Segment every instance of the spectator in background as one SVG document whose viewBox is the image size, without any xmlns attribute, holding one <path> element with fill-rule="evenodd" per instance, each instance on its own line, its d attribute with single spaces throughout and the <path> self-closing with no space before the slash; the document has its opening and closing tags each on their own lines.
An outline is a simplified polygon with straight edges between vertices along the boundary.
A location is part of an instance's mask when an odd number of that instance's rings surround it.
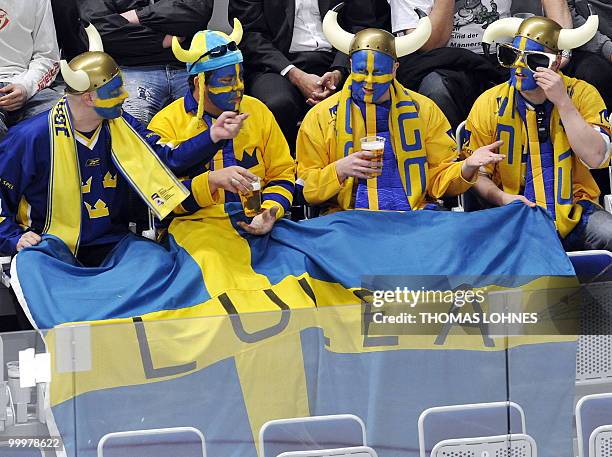
<svg viewBox="0 0 612 457">
<path fill-rule="evenodd" d="M 575 27 L 584 24 L 590 13 L 589 8 L 590 3 L 593 14 L 599 15 L 599 29 L 594 38 L 586 44 L 573 52 L 570 62 L 564 69 L 564 73 L 586 81 L 594 85 L 600 92 L 609 111 L 612 111 L 612 83 L 609 78 L 612 73 L 612 0 L 590 0 L 587 4 L 586 0 L 570 0 L 568 2 Z"/>
<path fill-rule="evenodd" d="M 184 95 L 188 88 L 186 71 L 183 64 L 175 59 L 170 48 L 173 34 L 189 41 L 192 35 L 206 26 L 212 14 L 213 0 L 83 0 L 79 2 L 82 18 L 93 24 L 99 31 L 104 43 L 105 48 L 116 60 L 120 66 L 125 80 L 125 87 L 131 96 L 125 101 L 125 109 L 142 123 L 146 125 L 158 111 L 170 102 Z"/>
<path fill-rule="evenodd" d="M 490 25 L 482 40 L 488 43 L 504 38 L 514 38 L 512 44 L 499 45 L 498 62 L 511 70 L 510 80 L 487 91 L 478 98 L 469 115 L 466 125 L 466 140 L 463 151 L 468 157 L 476 149 L 496 140 L 503 140 L 499 152 L 506 158 L 498 163 L 482 167 L 474 189 L 483 199 L 494 205 L 504 205 L 514 201 L 520 201 L 530 206 L 539 206 L 551 214 L 566 250 L 601 249 L 612 250 L 612 216 L 596 204 L 600 192 L 589 170 L 609 165 L 610 127 L 605 117 L 605 106 L 597 90 L 586 82 L 565 76 L 558 72 L 561 60 L 561 49 L 572 49 L 582 45 L 593 37 L 597 29 L 597 19 L 593 18 L 583 26 L 574 30 L 564 30 L 554 21 L 541 17 L 533 17 L 520 22 L 504 19 Z"/>
<path fill-rule="evenodd" d="M 0 138 L 5 136 L 9 126 L 47 110 L 59 99 L 60 95 L 48 87 L 54 81 L 59 69 L 59 54 L 50 0 L 35 0 L 19 2 L 7 0 L 0 0 Z"/>
<path fill-rule="evenodd" d="M 509 17 L 512 4 L 510 0 L 390 0 L 392 24 L 392 31 L 399 36 L 410 32 L 418 18 L 414 10 L 419 8 L 429 15 L 432 23 L 432 35 L 420 52 L 400 60 L 400 67 L 398 71 L 398 80 L 407 87 L 431 98 L 440 106 L 454 128 L 467 117 L 470 108 L 477 97 L 486 89 L 508 78 L 508 71 L 499 68 L 494 60 L 482 55 L 483 51 L 481 43 L 482 34 L 488 25 L 500 18 Z M 571 27 L 571 20 L 564 0 L 542 0 L 547 15 L 566 27 Z"/>
<path fill-rule="evenodd" d="M 237 17 L 242 22 L 245 32 L 242 49 L 244 54 L 246 79 L 246 92 L 264 102 L 273 113 L 293 152 L 298 128 L 297 124 L 309 107 L 328 97 L 337 89 L 348 72 L 347 56 L 334 50 L 323 34 L 322 27 L 322 16 L 340 0 L 230 0 L 229 11 L 231 17 Z M 345 29 L 354 30 L 375 25 L 377 18 L 383 19 L 378 12 L 388 8 L 385 0 L 350 0 L 344 9 L 341 20 Z"/>
<path fill-rule="evenodd" d="M 77 0 L 51 0 L 58 44 L 62 58 L 69 61 L 78 55 L 87 51 L 86 41 L 84 35 L 84 29 L 81 23 L 80 17 L 80 13 Z"/>
</svg>

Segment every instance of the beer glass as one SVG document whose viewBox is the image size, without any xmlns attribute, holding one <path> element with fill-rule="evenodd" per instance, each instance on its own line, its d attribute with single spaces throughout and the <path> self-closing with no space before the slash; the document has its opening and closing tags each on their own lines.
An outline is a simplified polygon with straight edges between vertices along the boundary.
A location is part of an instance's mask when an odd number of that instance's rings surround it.
<svg viewBox="0 0 612 457">
<path fill-rule="evenodd" d="M 362 138 L 361 139 L 361 150 L 370 152 L 374 154 L 374 157 L 370 159 L 372 163 L 377 165 L 381 168 L 372 171 L 369 175 L 370 178 L 376 177 L 382 175 L 383 158 L 385 141 L 386 139 L 380 136 L 367 136 Z"/>
<path fill-rule="evenodd" d="M 258 177 L 258 180 L 251 183 L 251 191 L 247 193 L 240 193 L 240 197 L 244 212 L 246 216 L 251 218 L 254 217 L 262 212 L 261 205 L 262 200 L 261 197 L 261 183 Z"/>
</svg>

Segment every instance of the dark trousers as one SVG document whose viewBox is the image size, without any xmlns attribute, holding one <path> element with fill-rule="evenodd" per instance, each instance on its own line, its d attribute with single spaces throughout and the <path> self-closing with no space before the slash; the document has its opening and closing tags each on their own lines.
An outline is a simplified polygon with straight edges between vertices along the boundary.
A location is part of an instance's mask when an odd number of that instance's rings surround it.
<svg viewBox="0 0 612 457">
<path fill-rule="evenodd" d="M 607 250 L 612 252 L 612 215 L 593 203 L 586 201 L 579 202 L 584 208 L 581 219 L 574 229 L 561 241 L 566 251 L 593 250 Z"/>
<path fill-rule="evenodd" d="M 430 98 L 440 107 L 454 130 L 466 118 L 473 104 L 479 95 L 485 90 L 508 79 L 508 72 L 499 66 L 495 60 L 462 48 L 451 48 L 447 47 L 409 55 L 400 59 L 396 78 L 404 86 Z"/>
<path fill-rule="evenodd" d="M 304 97 L 298 88 L 293 85 L 286 76 L 282 76 L 278 73 L 264 72 L 258 72 L 256 68 L 247 69 L 246 93 L 262 101 L 273 113 L 289 145 L 292 155 L 295 155 L 295 145 L 298 128 L 297 124 L 303 117 L 309 108 Z M 330 52 L 313 51 L 290 54 L 289 59 L 293 65 L 305 72 L 321 76 L 329 70 L 334 58 L 334 54 Z"/>
</svg>

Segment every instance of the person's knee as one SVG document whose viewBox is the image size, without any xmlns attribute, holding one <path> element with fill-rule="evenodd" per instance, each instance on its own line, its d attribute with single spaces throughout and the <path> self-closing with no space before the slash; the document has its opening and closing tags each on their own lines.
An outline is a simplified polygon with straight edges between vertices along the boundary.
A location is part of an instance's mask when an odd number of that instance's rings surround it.
<svg viewBox="0 0 612 457">
<path fill-rule="evenodd" d="M 612 252 L 612 214 L 609 213 L 601 209 L 596 209 L 589 217 L 587 224 L 585 236 L 585 244 L 587 249 L 604 249 Z"/>
<path fill-rule="evenodd" d="M 447 100 L 452 98 L 444 79 L 438 72 L 431 72 L 424 77 L 421 82 L 418 89 L 419 93 L 428 97 L 435 101 L 442 100 Z"/>
</svg>

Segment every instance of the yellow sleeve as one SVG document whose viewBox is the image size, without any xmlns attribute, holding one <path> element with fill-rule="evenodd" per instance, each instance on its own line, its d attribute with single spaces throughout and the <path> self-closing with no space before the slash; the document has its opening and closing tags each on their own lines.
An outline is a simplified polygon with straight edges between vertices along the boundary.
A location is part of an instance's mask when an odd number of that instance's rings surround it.
<svg viewBox="0 0 612 457">
<path fill-rule="evenodd" d="M 425 145 L 427 154 L 427 161 L 429 170 L 428 183 L 428 193 L 436 199 L 446 196 L 455 196 L 467 191 L 476 181 L 470 182 L 464 179 L 461 173 L 461 162 L 456 161 L 458 155 L 456 145 L 449 122 L 438 106 L 430 100 L 428 104 L 429 116 L 425 118 L 427 132 Z"/>
<path fill-rule="evenodd" d="M 337 195 L 343 187 L 337 176 L 335 162 L 330 159 L 335 151 L 330 150 L 332 146 L 325 141 L 325 133 L 316 114 L 317 106 L 308 112 L 301 125 L 298 134 L 296 147 L 297 163 L 297 175 L 304 183 L 303 195 L 307 202 L 314 205 L 322 204 Z"/>
<path fill-rule="evenodd" d="M 598 127 L 602 131 L 610 137 L 612 131 L 609 123 L 606 118 L 607 112 L 605 104 L 597 89 L 588 83 L 583 81 L 577 80 L 573 91 L 572 100 L 580 114 L 587 123 L 594 127 Z M 609 166 L 610 162 L 610 157 L 608 156 L 605 161 L 601 164 L 599 168 L 605 168 Z"/>
<path fill-rule="evenodd" d="M 262 208 L 269 209 L 275 206 L 279 208 L 276 215 L 277 219 L 281 218 L 290 208 L 292 204 L 295 185 L 295 163 L 290 154 L 289 147 L 285 138 L 279 126 L 271 112 L 264 106 L 266 121 L 265 121 L 267 136 L 262 152 L 265 168 L 265 185 L 262 191 Z"/>
<path fill-rule="evenodd" d="M 179 146 L 175 144 L 177 137 L 176 133 L 170 118 L 166 114 L 164 109 L 156 114 L 150 122 L 147 128 L 159 136 L 160 138 L 159 142 L 164 145 L 172 144 L 174 146 Z"/>
<path fill-rule="evenodd" d="M 187 187 L 190 192 L 189 197 L 180 204 L 173 212 L 178 215 L 194 213 L 198 208 L 204 208 L 219 203 L 219 195 L 218 190 L 213 196 L 210 191 L 209 180 L 208 180 L 210 172 L 207 171 L 190 180 L 183 181 L 183 184 Z"/>
<path fill-rule="evenodd" d="M 461 155 L 466 158 L 472 155 L 474 151 L 481 147 L 495 142 L 496 138 L 496 125 L 494 125 L 494 112 L 489 102 L 492 95 L 485 91 L 475 102 L 468 116 L 465 127 L 465 139 L 462 148 Z M 489 164 L 484 167 L 480 167 L 482 171 L 486 172 L 489 176 L 493 176 L 496 166 L 493 164 Z"/>
</svg>

